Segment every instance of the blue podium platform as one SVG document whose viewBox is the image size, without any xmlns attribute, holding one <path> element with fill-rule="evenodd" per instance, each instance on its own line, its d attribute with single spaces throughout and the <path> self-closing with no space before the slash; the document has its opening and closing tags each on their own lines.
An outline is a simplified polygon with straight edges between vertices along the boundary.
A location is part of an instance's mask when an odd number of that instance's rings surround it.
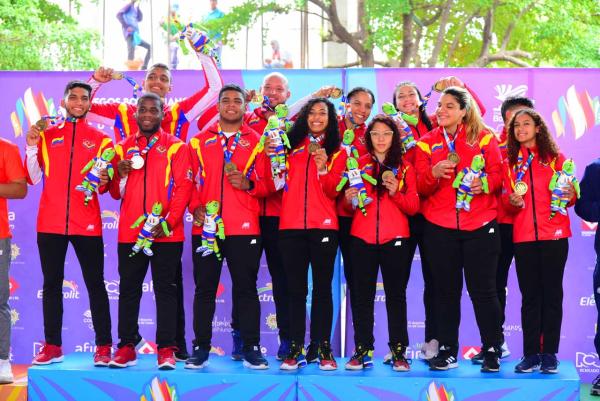
<svg viewBox="0 0 600 401">
<path fill-rule="evenodd" d="M 269 358 L 270 370 L 252 371 L 226 357 L 211 356 L 210 365 L 202 370 L 186 370 L 180 363 L 175 371 L 158 371 L 154 355 L 140 355 L 137 366 L 124 369 L 93 368 L 91 354 L 78 353 L 66 356 L 64 363 L 29 368 L 28 395 L 30 401 L 118 400 L 163 401 L 223 401 L 227 400 L 278 401 L 298 400 L 315 401 L 375 400 L 402 401 L 574 401 L 579 399 L 579 378 L 571 361 L 560 364 L 560 373 L 555 375 L 531 374 L 517 374 L 513 372 L 515 362 L 503 363 L 501 373 L 481 374 L 478 367 L 464 360 L 458 368 L 447 372 L 431 372 L 423 361 L 414 361 L 410 372 L 395 372 L 377 360 L 373 369 L 355 372 L 343 370 L 342 363 L 346 360 L 338 359 L 341 368 L 331 372 L 322 372 L 313 364 L 297 372 L 279 371 L 279 361 Z"/>
</svg>

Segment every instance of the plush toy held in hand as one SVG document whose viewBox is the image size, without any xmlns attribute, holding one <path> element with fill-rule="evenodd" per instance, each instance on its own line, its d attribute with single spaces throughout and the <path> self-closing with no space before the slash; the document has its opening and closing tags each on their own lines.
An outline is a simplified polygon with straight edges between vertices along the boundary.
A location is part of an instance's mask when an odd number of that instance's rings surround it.
<svg viewBox="0 0 600 401">
<path fill-rule="evenodd" d="M 132 224 L 131 228 L 138 228 L 143 221 L 144 223 L 139 233 L 135 244 L 132 248 L 132 252 L 129 256 L 133 256 L 142 250 L 144 254 L 150 257 L 154 255 L 151 249 L 154 239 L 152 231 L 156 226 L 160 224 L 164 232 L 167 236 L 171 235 L 166 220 L 161 215 L 163 208 L 161 202 L 157 202 L 152 205 L 152 210 L 151 214 L 145 213 L 142 215 Z"/>
<path fill-rule="evenodd" d="M 217 63 L 219 62 L 218 54 L 217 54 L 214 43 L 211 41 L 207 35 L 199 31 L 195 28 L 193 23 L 188 23 L 183 29 L 180 34 L 180 40 L 187 38 L 191 47 L 193 48 L 195 52 L 204 54 L 214 58 Z"/>
<path fill-rule="evenodd" d="M 201 239 L 201 245 L 196 249 L 196 253 L 202 253 L 203 258 L 204 257 L 214 253 L 218 260 L 222 260 L 216 237 L 220 238 L 221 240 L 225 240 L 224 224 L 222 219 L 219 214 L 220 204 L 218 201 L 214 200 L 207 203 Z"/>
<path fill-rule="evenodd" d="M 101 155 L 93 158 L 81 171 L 82 174 L 87 172 L 81 184 L 76 186 L 75 189 L 85 194 L 84 203 L 86 207 L 93 196 L 93 193 L 97 192 L 100 181 L 100 173 L 106 169 L 110 179 L 112 179 L 114 175 L 114 169 L 111 162 L 115 155 L 115 150 L 112 148 L 108 148 L 103 151 Z"/>
<path fill-rule="evenodd" d="M 286 156 L 285 147 L 290 148 L 290 143 L 285 130 L 280 125 L 280 119 L 275 114 L 269 118 L 263 134 L 260 140 L 260 144 L 264 146 L 265 141 L 268 136 L 270 139 L 270 143 L 273 148 L 273 152 L 269 154 L 271 165 L 271 169 L 274 177 L 278 175 L 286 170 Z"/>
<path fill-rule="evenodd" d="M 383 113 L 387 115 L 393 119 L 401 130 L 400 135 L 402 145 L 405 152 L 414 147 L 417 143 L 411 130 L 407 123 L 407 122 L 415 126 L 418 122 L 418 119 L 408 114 L 397 111 L 395 107 L 392 103 L 387 102 L 382 105 L 382 109 Z"/>
<path fill-rule="evenodd" d="M 286 133 L 287 134 L 291 128 L 292 124 L 292 123 L 287 117 L 289 113 L 289 109 L 287 105 L 282 103 L 276 106 L 275 107 L 275 113 L 277 116 L 279 120 L 281 129 L 285 131 Z"/>
<path fill-rule="evenodd" d="M 456 209 L 462 209 L 468 212 L 470 211 L 470 203 L 474 195 L 471 188 L 473 182 L 477 177 L 481 180 L 484 193 L 489 193 L 489 188 L 487 176 L 483 170 L 485 165 L 485 161 L 482 155 L 478 154 L 473 157 L 470 167 L 463 168 L 457 175 L 452 185 L 457 191 Z"/>
<path fill-rule="evenodd" d="M 348 129 L 344 131 L 343 136 L 341 147 L 346 153 L 348 157 L 353 157 L 357 159 L 359 158 L 359 154 L 357 148 L 353 144 L 355 138 L 355 134 L 352 129 Z"/>
<path fill-rule="evenodd" d="M 579 183 L 575 175 L 576 168 L 573 159 L 568 159 L 564 161 L 561 171 L 556 171 L 553 176 L 549 185 L 549 189 L 551 192 L 551 213 L 549 219 L 552 219 L 556 214 L 558 212 L 563 215 L 567 215 L 566 205 L 568 204 L 570 200 L 566 195 L 566 189 L 568 189 L 570 185 L 573 185 L 577 198 L 580 198 L 580 188 Z"/>
<path fill-rule="evenodd" d="M 352 204 L 353 208 L 358 207 L 366 217 L 366 211 L 365 206 L 372 202 L 372 198 L 368 197 L 363 179 L 374 185 L 377 185 L 377 180 L 366 173 L 365 169 L 359 169 L 357 160 L 353 157 L 348 157 L 346 165 L 347 165 L 347 169 L 343 174 L 343 176 L 335 190 L 340 192 L 348 181 L 350 188 L 356 188 L 358 191 L 358 195 L 352 199 Z"/>
</svg>

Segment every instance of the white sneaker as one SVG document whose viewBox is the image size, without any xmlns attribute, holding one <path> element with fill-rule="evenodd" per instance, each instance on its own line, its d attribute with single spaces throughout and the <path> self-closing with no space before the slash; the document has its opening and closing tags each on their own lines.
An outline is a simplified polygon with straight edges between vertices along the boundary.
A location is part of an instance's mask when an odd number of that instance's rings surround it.
<svg viewBox="0 0 600 401">
<path fill-rule="evenodd" d="M 0 359 L 0 384 L 6 384 L 11 383 L 15 380 L 14 379 L 10 363 L 8 360 L 4 360 Z"/>
<path fill-rule="evenodd" d="M 505 340 L 501 346 L 501 352 L 502 350 L 501 359 L 506 358 L 511 355 L 511 353 L 508 347 L 508 345 L 506 341 Z"/>
<path fill-rule="evenodd" d="M 434 339 L 433 339 L 428 342 L 424 342 L 421 349 L 421 359 L 427 360 L 431 360 L 432 358 L 436 357 L 439 351 L 439 344 L 438 340 Z"/>
</svg>

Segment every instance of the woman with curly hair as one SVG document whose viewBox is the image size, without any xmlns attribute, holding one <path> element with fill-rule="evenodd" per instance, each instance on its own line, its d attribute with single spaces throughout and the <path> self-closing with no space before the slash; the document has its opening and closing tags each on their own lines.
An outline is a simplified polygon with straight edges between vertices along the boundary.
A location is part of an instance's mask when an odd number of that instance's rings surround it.
<svg viewBox="0 0 600 401">
<path fill-rule="evenodd" d="M 286 158 L 289 164 L 285 190 L 283 194 L 279 230 L 279 245 L 287 279 L 290 303 L 289 310 L 291 344 L 289 353 L 280 367 L 285 370 L 294 370 L 307 364 L 304 348 L 306 312 L 307 278 L 309 263 L 312 268 L 312 278 L 313 282 L 310 337 L 318 343 L 318 357 L 320 370 L 334 370 L 338 367 L 331 351 L 330 339 L 333 316 L 333 306 L 331 286 L 338 243 L 338 223 L 335 204 L 337 194 L 336 187 L 340 181 L 345 168 L 346 154 L 339 150 L 340 140 L 335 109 L 331 102 L 320 97 L 309 101 L 301 110 L 288 135 L 291 147 Z"/>
<path fill-rule="evenodd" d="M 496 372 L 500 370 L 499 359 L 501 338 L 500 311 L 495 282 L 497 261 L 500 250 L 500 241 L 497 221 L 497 202 L 495 194 L 502 187 L 502 173 L 500 152 L 494 134 L 483 122 L 478 109 L 465 89 L 451 86 L 443 91 L 436 112 L 439 126 L 421 138 L 416 149 L 417 188 L 421 199 L 421 211 L 425 219 L 424 228 L 425 253 L 431 267 L 435 294 L 436 334 L 440 346 L 438 355 L 430 360 L 430 370 L 445 370 L 458 367 L 460 304 L 463 282 L 463 271 L 468 291 L 474 307 L 476 319 L 484 348 L 482 372 Z M 475 173 L 474 166 L 485 173 L 485 177 Z M 467 192 L 470 201 L 462 201 Z"/>
<path fill-rule="evenodd" d="M 419 199 L 416 188 L 416 174 L 414 168 L 402 159 L 402 150 L 399 131 L 392 119 L 384 115 L 378 115 L 370 122 L 365 134 L 367 153 L 359 159 L 359 168 L 377 180 L 376 185 L 365 182 L 367 196 L 372 200 L 365 208 L 366 215 L 357 209 L 354 213 L 351 229 L 351 257 L 353 261 L 354 275 L 356 279 L 352 281 L 352 291 L 355 295 L 352 311 L 355 347 L 354 354 L 345 366 L 348 370 L 358 370 L 372 366 L 374 345 L 373 329 L 374 323 L 374 301 L 379 268 L 381 268 L 386 298 L 389 344 L 392 356 L 391 364 L 394 371 L 409 371 L 410 367 L 404 355 L 409 342 L 407 324 L 406 288 L 409 276 L 411 259 L 407 240 L 410 236 L 408 216 L 413 214 L 419 209 Z M 358 189 L 350 187 L 344 192 L 348 206 L 358 194 Z"/>
<path fill-rule="evenodd" d="M 564 270 L 568 254 L 568 239 L 571 235 L 569 215 L 557 213 L 552 217 L 551 204 L 552 190 L 550 185 L 556 173 L 571 165 L 560 152 L 541 116 L 532 109 L 522 109 L 515 113 L 508 126 L 508 164 L 504 178 L 504 193 L 502 200 L 507 206 L 507 210 L 514 214 L 513 240 L 515 244 L 515 263 L 519 286 L 522 294 L 521 316 L 523 333 L 523 358 L 514 370 L 519 373 L 528 373 L 538 369 L 545 373 L 556 373 L 558 364 L 556 356 L 559 346 L 562 317 L 563 281 Z M 565 188 L 562 196 L 572 203 L 575 191 L 570 183 Z"/>
</svg>

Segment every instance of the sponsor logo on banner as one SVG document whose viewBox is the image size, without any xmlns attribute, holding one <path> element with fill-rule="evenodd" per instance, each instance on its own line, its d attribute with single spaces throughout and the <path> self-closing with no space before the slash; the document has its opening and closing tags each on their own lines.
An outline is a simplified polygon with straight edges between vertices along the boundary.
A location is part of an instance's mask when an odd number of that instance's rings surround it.
<svg viewBox="0 0 600 401">
<path fill-rule="evenodd" d="M 18 283 L 13 277 L 9 277 L 9 299 L 12 300 L 19 300 L 19 297 L 14 295 L 19 288 L 20 287 Z"/>
<path fill-rule="evenodd" d="M 575 357 L 575 365 L 577 369 L 581 372 L 586 373 L 600 373 L 600 362 L 598 358 L 598 354 L 592 353 L 576 352 Z"/>
<path fill-rule="evenodd" d="M 593 306 L 597 305 L 595 303 L 594 295 L 593 294 L 589 296 L 584 296 L 580 298 L 579 303 L 580 306 L 585 307 Z"/>
<path fill-rule="evenodd" d="M 512 84 L 499 84 L 495 86 L 496 93 L 498 94 L 494 97 L 499 100 L 501 103 L 509 97 L 520 96 L 526 96 L 527 91 L 528 89 L 527 85 L 522 84 L 514 87 Z M 501 104 L 493 109 L 493 122 L 499 123 L 503 123 L 501 112 Z"/>
<path fill-rule="evenodd" d="M 266 318 L 266 324 L 268 328 L 272 330 L 276 330 L 277 329 L 277 325 L 276 314 L 272 313 L 270 313 Z"/>
<path fill-rule="evenodd" d="M 83 322 L 89 329 L 93 331 L 94 329 L 93 323 L 92 320 L 92 315 L 91 310 L 87 309 L 83 314 Z"/>
<path fill-rule="evenodd" d="M 584 220 L 581 220 L 581 235 L 584 237 L 595 236 L 597 230 L 598 224 L 598 222 L 588 222 Z"/>
<path fill-rule="evenodd" d="M 423 344 L 424 343 L 419 343 L 421 344 L 416 344 L 416 348 L 414 348 L 410 346 L 407 347 L 405 353 L 405 357 L 410 360 L 419 360 L 420 358 L 421 353 L 420 349 Z"/>
<path fill-rule="evenodd" d="M 16 219 L 16 215 L 15 212 L 8 212 L 8 216 L 9 226 L 10 230 L 14 230 L 15 226 L 13 223 Z"/>
<path fill-rule="evenodd" d="M 109 210 L 103 210 L 101 214 L 102 224 L 102 228 L 106 230 L 116 230 L 118 229 L 119 219 L 119 213 L 115 211 Z"/>
<path fill-rule="evenodd" d="M 261 287 L 257 288 L 258 298 L 259 298 L 259 302 L 274 302 L 274 299 L 272 293 L 272 283 L 266 283 L 265 287 Z"/>
<path fill-rule="evenodd" d="M 600 102 L 597 96 L 592 99 L 588 91 L 584 90 L 578 93 L 574 84 L 567 89 L 565 95 L 558 98 L 557 107 L 552 113 L 552 119 L 557 137 L 566 136 L 567 129 L 570 125 L 573 136 L 578 139 L 584 135 L 586 131 L 600 124 Z"/>
<path fill-rule="evenodd" d="M 11 246 L 11 261 L 14 261 L 21 255 L 20 248 L 16 243 L 12 243 Z"/>
<path fill-rule="evenodd" d="M 11 326 L 13 326 L 13 328 L 20 319 L 20 315 L 16 308 L 12 308 L 11 311 Z"/>
<path fill-rule="evenodd" d="M 33 356 L 37 355 L 41 350 L 41 349 L 44 345 L 44 343 L 40 342 L 35 342 L 32 344 L 33 348 Z"/>
<path fill-rule="evenodd" d="M 225 301 L 225 299 L 221 297 L 224 293 L 226 289 L 226 287 L 220 282 L 219 282 L 216 293 L 216 297 L 215 302 L 218 303 L 224 303 Z"/>
<path fill-rule="evenodd" d="M 222 333 L 230 333 L 231 331 L 231 320 L 230 320 L 226 317 L 221 318 L 221 320 L 215 313 L 215 315 L 212 322 L 212 329 L 213 333 L 221 332 Z"/>
<path fill-rule="evenodd" d="M 140 401 L 178 401 L 176 386 L 174 385 L 170 385 L 168 381 L 165 379 L 161 381 L 160 377 L 155 376 L 145 387 L 143 391 L 139 396 Z"/>
<path fill-rule="evenodd" d="M 462 349 L 462 354 L 464 359 L 469 360 L 481 351 L 481 350 L 480 346 L 463 346 Z"/>
<path fill-rule="evenodd" d="M 426 393 L 426 397 L 428 401 L 454 401 L 455 399 L 453 393 L 449 391 L 445 388 L 443 384 L 439 384 L 439 388 L 433 380 L 424 392 Z"/>
<path fill-rule="evenodd" d="M 66 299 L 80 299 L 80 294 L 78 290 L 78 284 L 73 280 L 63 280 L 63 284 L 62 288 L 63 298 Z M 43 296 L 43 290 L 37 290 L 37 298 L 42 300 Z"/>
<path fill-rule="evenodd" d="M 108 296 L 109 300 L 118 300 L 119 298 L 119 285 L 120 281 L 118 280 L 105 280 L 105 286 Z"/>
<path fill-rule="evenodd" d="M 36 94 L 35 94 L 31 87 L 30 87 L 25 90 L 23 97 L 16 100 L 16 105 L 15 110 L 11 112 L 10 118 L 15 137 L 20 137 L 28 130 L 29 126 L 33 124 L 44 115 L 56 115 L 57 113 L 55 106 L 55 103 L 52 99 L 46 100 L 44 93 L 40 91 Z"/>
<path fill-rule="evenodd" d="M 96 351 L 96 345 L 92 343 L 88 342 L 85 342 L 82 344 L 75 345 L 74 352 L 81 352 L 92 353 Z"/>
<path fill-rule="evenodd" d="M 407 323 L 407 328 L 422 329 L 426 328 L 425 327 L 425 322 L 423 321 L 416 321 L 408 320 Z"/>
<path fill-rule="evenodd" d="M 377 282 L 376 287 L 376 292 L 374 302 L 378 302 L 385 303 L 386 299 L 383 282 Z"/>
<path fill-rule="evenodd" d="M 138 320 L 138 325 L 154 325 L 155 323 L 154 319 L 152 318 L 139 317 Z"/>
<path fill-rule="evenodd" d="M 145 339 L 141 339 L 143 340 L 138 344 L 137 348 L 137 352 L 140 354 L 156 354 L 157 352 L 157 345 L 154 343 Z"/>
</svg>

